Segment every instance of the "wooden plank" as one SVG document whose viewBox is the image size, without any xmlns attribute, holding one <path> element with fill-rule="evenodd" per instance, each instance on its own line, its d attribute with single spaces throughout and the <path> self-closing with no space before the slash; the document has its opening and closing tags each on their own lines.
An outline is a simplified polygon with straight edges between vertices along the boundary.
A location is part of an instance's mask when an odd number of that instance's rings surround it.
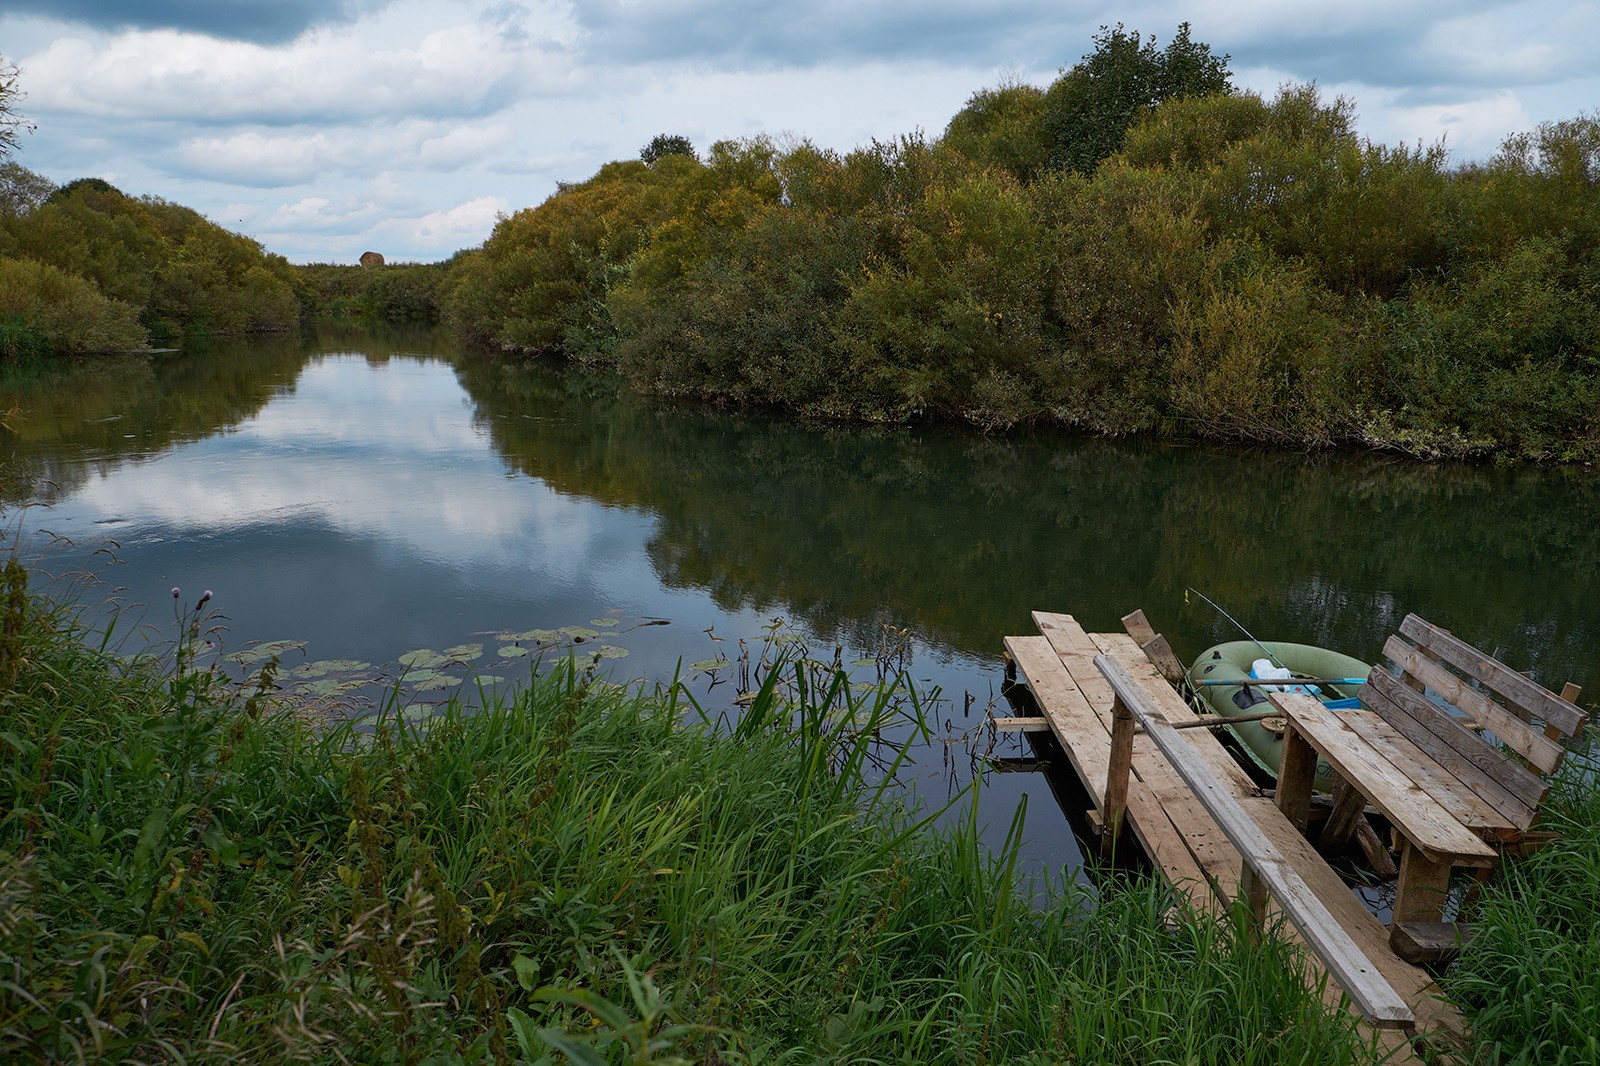
<svg viewBox="0 0 1600 1066">
<path fill-rule="evenodd" d="M 1454 922 L 1397 922 L 1392 925 L 1391 943 L 1397 954 L 1406 961 L 1420 964 L 1446 961 L 1455 957 L 1470 937 L 1470 927 Z"/>
<path fill-rule="evenodd" d="M 1419 680 L 1441 698 L 1458 709 L 1475 723 L 1501 739 L 1545 773 L 1553 773 L 1558 769 L 1565 755 L 1565 747 L 1502 707 L 1443 667 L 1425 657 L 1398 636 L 1390 636 L 1383 649 L 1384 655 Z"/>
<path fill-rule="evenodd" d="M 1103 807 L 1105 786 L 1110 760 L 1110 735 L 1100 718 L 1090 707 L 1046 639 L 1042 637 L 1008 637 L 1004 642 L 1079 778 L 1084 784 L 1097 809 Z"/>
<path fill-rule="evenodd" d="M 1141 650 L 1169 683 L 1176 683 L 1182 680 L 1186 672 L 1184 667 L 1178 659 L 1164 636 L 1158 634 L 1150 640 L 1139 645 Z"/>
<path fill-rule="evenodd" d="M 1093 668 L 1092 661 L 1099 650 L 1072 616 L 1035 611 L 1033 617 L 1041 632 L 1049 642 L 1091 706 L 1109 715 L 1113 697 L 1110 687 Z"/>
<path fill-rule="evenodd" d="M 1098 810 L 1103 807 L 1105 783 L 1108 777 L 1111 744 L 1108 726 L 1086 700 L 1045 637 L 1005 637 L 1006 654 L 1015 662 L 1074 770 Z M 1156 799 L 1144 784 L 1131 785 L 1128 798 L 1129 822 L 1136 838 L 1173 886 L 1197 882 L 1202 887 L 1208 884 L 1207 874 L 1178 830 L 1174 829 L 1164 811 L 1165 802 Z"/>
<path fill-rule="evenodd" d="M 1361 739 L 1344 720 L 1313 697 L 1298 693 L 1271 693 L 1270 700 L 1286 714 L 1292 728 L 1299 729 L 1336 771 L 1387 817 L 1430 861 L 1471 866 L 1494 865 L 1498 855 L 1397 767 Z"/>
<path fill-rule="evenodd" d="M 1357 820 L 1355 836 L 1375 875 L 1381 882 L 1397 878 L 1398 870 L 1387 849 L 1380 840 L 1370 821 L 1364 814 Z"/>
<path fill-rule="evenodd" d="M 1264 837 L 1239 800 L 1162 715 L 1158 707 L 1117 658 L 1103 653 L 1094 662 L 1118 696 L 1129 708 L 1260 880 L 1266 884 L 1274 900 L 1374 1026 L 1385 1028 L 1414 1028 L 1415 1014 L 1276 847 Z"/>
<path fill-rule="evenodd" d="M 1121 618 L 1121 622 L 1126 632 L 1138 643 L 1142 645 L 1158 635 L 1147 619 L 1142 609 L 1136 609 Z"/>
<path fill-rule="evenodd" d="M 1408 776 L 1464 824 L 1473 829 L 1498 831 L 1515 829 L 1513 822 L 1475 793 L 1387 721 L 1375 714 L 1335 710 L 1335 714 L 1396 766 L 1404 768 Z"/>
<path fill-rule="evenodd" d="M 1535 682 L 1456 637 L 1447 630 L 1427 622 L 1413 613 L 1402 622 L 1400 632 L 1411 640 L 1500 694 L 1522 710 L 1558 728 L 1568 736 L 1576 734 L 1588 721 L 1587 714 Z"/>
<path fill-rule="evenodd" d="M 1050 732 L 1051 728 L 1046 718 L 1029 716 L 1022 717 L 1000 716 L 992 716 L 989 720 L 991 726 L 998 732 L 1010 733 L 1019 732 Z"/>
<path fill-rule="evenodd" d="M 1547 792 L 1549 786 L 1537 775 L 1510 760 L 1435 705 L 1382 670 L 1375 670 L 1364 689 L 1362 702 L 1374 711 L 1518 827 L 1526 828 Z"/>
</svg>

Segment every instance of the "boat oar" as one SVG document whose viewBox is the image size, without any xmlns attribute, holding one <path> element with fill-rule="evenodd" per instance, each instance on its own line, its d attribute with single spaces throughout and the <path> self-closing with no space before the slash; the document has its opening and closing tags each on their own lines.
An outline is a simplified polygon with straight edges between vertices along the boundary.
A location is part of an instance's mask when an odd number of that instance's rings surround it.
<svg viewBox="0 0 1600 1066">
<path fill-rule="evenodd" d="M 1358 685 L 1366 683 L 1367 678 L 1312 678 L 1290 677 L 1281 678 L 1208 679 L 1192 682 L 1200 686 L 1234 686 L 1238 687 L 1276 685 L 1288 687 L 1310 685 Z"/>
</svg>

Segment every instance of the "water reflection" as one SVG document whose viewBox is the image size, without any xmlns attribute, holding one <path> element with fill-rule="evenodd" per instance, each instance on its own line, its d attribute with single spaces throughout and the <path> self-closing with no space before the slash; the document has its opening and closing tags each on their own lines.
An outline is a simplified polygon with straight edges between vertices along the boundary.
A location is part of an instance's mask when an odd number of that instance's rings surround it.
<svg viewBox="0 0 1600 1066">
<path fill-rule="evenodd" d="M 1597 682 L 1597 484 L 1590 471 L 1423 467 L 1365 457 L 1305 457 L 1044 436 L 1004 440 L 933 430 L 906 433 L 810 426 L 744 414 L 660 409 L 619 392 L 614 382 L 460 353 L 428 331 L 334 329 L 182 356 L 11 367 L 0 374 L 4 466 L 27 473 L 5 499 L 42 503 L 13 524 L 69 536 L 85 549 L 113 537 L 122 563 L 107 576 L 126 600 L 167 605 L 169 587 L 214 588 L 231 624 L 230 642 L 291 637 L 307 641 L 312 658 L 394 663 L 407 650 L 445 648 L 497 632 L 586 624 L 596 617 L 672 620 L 626 633 L 623 675 L 663 677 L 782 616 L 804 625 L 820 647 L 843 641 L 865 654 L 902 629 L 914 632 L 913 674 L 946 690 L 940 733 L 958 736 L 976 723 L 998 686 L 1001 637 L 1031 630 L 1031 609 L 1069 610 L 1093 629 L 1117 629 L 1120 614 L 1141 605 L 1184 657 L 1236 633 L 1187 587 L 1201 589 L 1261 636 L 1326 644 L 1371 659 L 1408 610 L 1422 614 L 1553 684 Z M 1031 853 L 1048 866 L 1076 856 L 1037 777 L 1009 773 L 990 779 L 991 840 L 1000 836 L 1020 795 L 1035 793 Z M 923 755 L 924 788 L 942 795 L 957 749 L 939 746 Z"/>
</svg>

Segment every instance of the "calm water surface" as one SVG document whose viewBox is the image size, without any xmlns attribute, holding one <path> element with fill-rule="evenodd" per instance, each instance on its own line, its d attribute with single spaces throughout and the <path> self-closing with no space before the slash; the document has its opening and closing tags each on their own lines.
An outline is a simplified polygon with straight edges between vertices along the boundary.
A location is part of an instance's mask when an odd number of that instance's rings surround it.
<svg viewBox="0 0 1600 1066">
<path fill-rule="evenodd" d="M 1502 470 L 1413 464 L 1378 458 L 1277 455 L 1042 436 L 1000 441 L 958 432 L 816 428 L 749 415 L 662 410 L 590 378 L 465 355 L 436 333 L 356 333 L 327 327 L 314 335 L 156 359 L 91 360 L 12 372 L 1 391 L 3 457 L 24 476 L 6 490 L 8 523 L 46 568 L 63 576 L 92 562 L 102 581 L 91 594 L 123 604 L 154 633 L 172 633 L 171 587 L 215 590 L 229 651 L 270 639 L 304 641 L 304 664 L 343 659 L 397 672 L 402 654 L 483 643 L 480 671 L 513 678 L 530 660 L 497 657 L 502 634 L 578 626 L 588 649 L 611 646 L 610 676 L 654 678 L 760 641 L 775 618 L 817 652 L 844 645 L 846 662 L 868 657 L 908 629 L 911 675 L 940 691 L 938 741 L 917 753 L 916 787 L 936 799 L 965 783 L 984 711 L 999 696 L 1001 637 L 1031 631 L 1031 609 L 1072 612 L 1091 629 L 1118 630 L 1120 615 L 1141 606 L 1185 659 L 1238 632 L 1186 587 L 1213 597 L 1260 637 L 1326 644 L 1370 660 L 1407 612 L 1416 612 L 1501 655 L 1547 684 L 1600 684 L 1600 479 L 1589 469 Z M 998 843 L 1022 794 L 1031 794 L 1026 854 L 1045 870 L 1076 866 L 1078 852 L 1042 779 L 1030 774 L 990 774 L 981 794 L 987 840 Z M 695 678 L 710 705 L 731 701 L 736 684 L 726 672 Z"/>
</svg>

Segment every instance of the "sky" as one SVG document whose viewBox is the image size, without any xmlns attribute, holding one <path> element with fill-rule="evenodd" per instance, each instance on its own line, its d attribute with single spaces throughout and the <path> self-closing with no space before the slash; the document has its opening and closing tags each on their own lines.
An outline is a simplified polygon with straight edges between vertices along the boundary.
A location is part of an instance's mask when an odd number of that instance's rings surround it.
<svg viewBox="0 0 1600 1066">
<path fill-rule="evenodd" d="M 1193 0 L 1185 5 L 1143 0 L 1114 4 L 1061 0 L 796 0 L 774 5 L 750 0 L 5 0 L 0 7 L 0 53 L 21 68 L 19 110 L 36 124 L 15 159 L 58 183 L 94 175 L 128 192 L 183 203 L 295 262 L 352 262 L 369 249 L 396 261 L 436 261 L 485 240 L 499 216 L 540 203 L 563 181 L 583 181 L 608 160 L 632 158 L 658 132 L 685 135 L 702 151 L 717 140 L 765 134 L 842 150 L 920 130 L 935 137 L 975 91 L 1017 79 L 1043 86 L 1091 50 L 1098 27 L 1119 23 L 1166 43 L 1184 20 L 1194 38 L 1229 56 L 1235 85 L 1270 96 L 1285 83 L 1315 82 L 1328 100 L 1343 94 L 1354 102 L 1360 134 L 1383 144 L 1444 143 L 1457 163 L 1488 158 L 1507 135 L 1600 109 L 1600 4 L 1592 0 Z"/>
</svg>

